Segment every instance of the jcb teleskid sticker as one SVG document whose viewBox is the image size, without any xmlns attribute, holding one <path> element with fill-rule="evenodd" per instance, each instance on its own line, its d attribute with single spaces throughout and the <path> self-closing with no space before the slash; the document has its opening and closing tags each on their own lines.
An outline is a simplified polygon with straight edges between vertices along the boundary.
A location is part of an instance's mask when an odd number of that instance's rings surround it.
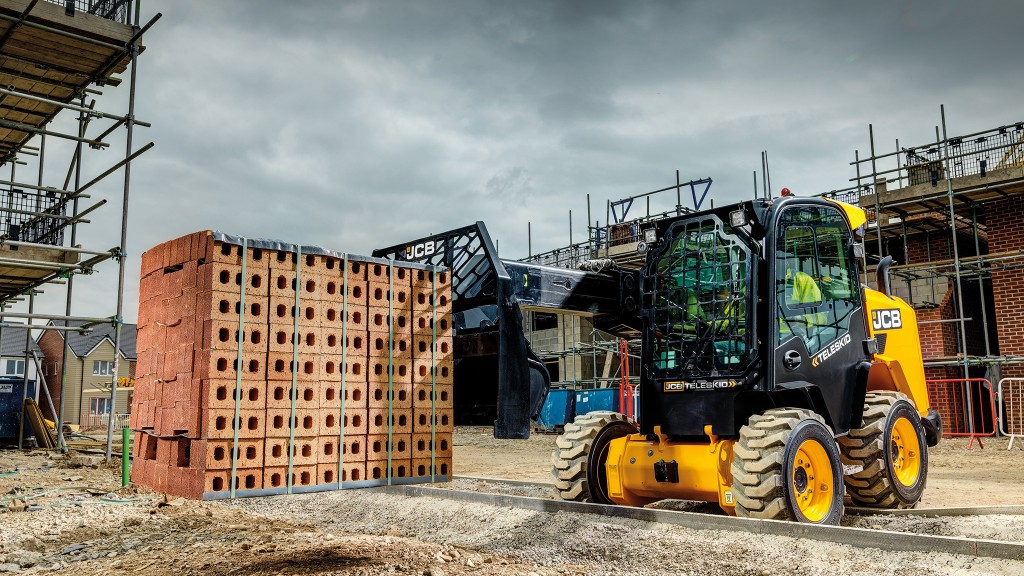
<svg viewBox="0 0 1024 576">
<path fill-rule="evenodd" d="M 849 344 L 852 340 L 851 334 L 847 333 L 831 343 L 815 355 L 812 360 L 812 366 L 817 367 L 826 360 Z"/>
</svg>

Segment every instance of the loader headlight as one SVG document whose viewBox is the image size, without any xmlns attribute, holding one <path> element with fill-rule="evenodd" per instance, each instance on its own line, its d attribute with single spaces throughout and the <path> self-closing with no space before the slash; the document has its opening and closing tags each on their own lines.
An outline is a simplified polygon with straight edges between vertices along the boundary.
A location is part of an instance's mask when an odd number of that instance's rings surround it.
<svg viewBox="0 0 1024 576">
<path fill-rule="evenodd" d="M 644 235 L 644 242 L 648 245 L 654 244 L 657 240 L 657 231 L 653 227 L 648 229 L 644 230 L 643 237 Z"/>
<path fill-rule="evenodd" d="M 747 216 L 743 209 L 730 212 L 730 222 L 733 227 L 740 227 L 745 226 L 748 222 Z"/>
</svg>

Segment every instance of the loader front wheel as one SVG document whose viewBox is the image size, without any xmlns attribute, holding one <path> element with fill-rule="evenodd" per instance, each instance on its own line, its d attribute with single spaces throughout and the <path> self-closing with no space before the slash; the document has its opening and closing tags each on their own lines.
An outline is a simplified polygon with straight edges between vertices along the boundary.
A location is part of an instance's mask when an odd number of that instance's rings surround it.
<svg viewBox="0 0 1024 576">
<path fill-rule="evenodd" d="M 866 394 L 862 428 L 851 430 L 847 436 L 839 439 L 844 464 L 858 470 L 845 477 L 845 482 L 853 505 L 873 508 L 911 508 L 917 505 L 923 495 L 927 478 L 928 454 L 924 429 L 919 415 L 905 395 L 895 392 L 877 392 Z"/>
<path fill-rule="evenodd" d="M 565 425 L 564 432 L 556 439 L 556 449 L 552 455 L 552 474 L 559 497 L 565 500 L 613 504 L 607 495 L 607 482 L 605 466 L 609 444 L 614 439 L 639 432 L 634 422 L 621 414 L 613 412 L 592 412 L 577 416 L 573 423 Z"/>
<path fill-rule="evenodd" d="M 752 417 L 747 425 L 741 428 L 739 440 L 734 447 L 732 492 L 737 516 L 767 519 L 793 520 L 819 524 L 838 524 L 843 514 L 843 482 L 839 451 L 832 433 L 818 414 L 803 409 L 774 409 Z"/>
</svg>

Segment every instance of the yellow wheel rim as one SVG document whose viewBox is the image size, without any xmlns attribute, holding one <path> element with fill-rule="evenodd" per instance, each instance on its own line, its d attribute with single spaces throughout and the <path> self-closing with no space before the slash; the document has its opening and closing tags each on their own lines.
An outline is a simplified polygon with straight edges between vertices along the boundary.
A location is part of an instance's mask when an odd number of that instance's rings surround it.
<svg viewBox="0 0 1024 576">
<path fill-rule="evenodd" d="M 796 507 L 809 522 L 819 522 L 826 518 L 832 506 L 834 477 L 830 460 L 824 447 L 817 440 L 809 439 L 800 443 L 793 461 L 791 480 Z"/>
<path fill-rule="evenodd" d="M 911 421 L 904 417 L 899 417 L 894 424 L 890 437 L 890 459 L 895 477 L 903 486 L 910 487 L 916 483 L 920 475 L 921 463 L 921 448 L 917 432 Z"/>
</svg>

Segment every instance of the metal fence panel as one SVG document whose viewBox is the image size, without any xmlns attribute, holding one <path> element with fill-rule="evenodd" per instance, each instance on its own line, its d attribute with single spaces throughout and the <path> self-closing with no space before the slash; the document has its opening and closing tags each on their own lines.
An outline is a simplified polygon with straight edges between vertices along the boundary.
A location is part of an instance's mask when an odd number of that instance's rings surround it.
<svg viewBox="0 0 1024 576">
<path fill-rule="evenodd" d="M 998 384 L 998 403 L 1000 427 L 1000 433 L 1009 438 L 1007 449 L 1012 449 L 1015 439 L 1019 437 L 1024 437 L 1024 378 L 1002 378 Z"/>
<path fill-rule="evenodd" d="M 927 380 L 929 399 L 941 416 L 943 425 L 943 437 L 970 437 L 968 448 L 972 448 L 975 439 L 983 449 L 982 438 L 996 435 L 999 420 L 996 410 L 995 394 L 997 392 L 989 380 L 981 378 L 949 379 Z"/>
</svg>

